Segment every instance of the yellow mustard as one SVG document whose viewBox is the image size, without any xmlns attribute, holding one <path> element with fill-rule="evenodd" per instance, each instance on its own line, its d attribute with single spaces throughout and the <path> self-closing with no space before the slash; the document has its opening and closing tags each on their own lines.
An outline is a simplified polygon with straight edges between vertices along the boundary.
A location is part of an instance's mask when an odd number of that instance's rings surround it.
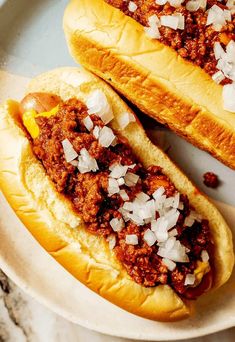
<svg viewBox="0 0 235 342">
<path fill-rule="evenodd" d="M 24 125 L 33 139 L 37 138 L 39 134 L 39 128 L 36 122 L 35 118 L 40 116 L 44 117 L 48 117 L 48 118 L 56 114 L 59 108 L 59 105 L 58 105 L 55 107 L 50 111 L 46 112 L 38 113 L 34 110 L 33 109 L 29 110 L 24 113 L 22 118 L 23 122 Z"/>
</svg>

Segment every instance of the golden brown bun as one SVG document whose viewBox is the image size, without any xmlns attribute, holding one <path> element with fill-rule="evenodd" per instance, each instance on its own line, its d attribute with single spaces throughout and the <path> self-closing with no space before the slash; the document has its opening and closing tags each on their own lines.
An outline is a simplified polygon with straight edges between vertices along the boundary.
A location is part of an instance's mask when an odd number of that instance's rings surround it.
<svg viewBox="0 0 235 342">
<path fill-rule="evenodd" d="M 171 321 L 182 319 L 188 317 L 191 311 L 190 302 L 183 301 L 169 286 L 163 285 L 152 288 L 146 288 L 139 285 L 132 280 L 103 239 L 87 232 L 81 219 L 72 209 L 70 201 L 54 190 L 54 186 L 46 175 L 43 167 L 33 154 L 31 146 L 22 129 L 16 124 L 20 122 L 17 117 L 19 108 L 18 103 L 9 100 L 0 110 L 0 182 L 2 190 L 13 209 L 28 229 L 48 252 L 73 275 L 87 286 L 113 303 L 135 314 L 154 320 Z M 227 225 L 216 208 L 203 196 L 169 159 L 162 151 L 150 142 L 138 121 L 127 126 L 120 134 L 129 140 L 133 150 L 142 163 L 146 166 L 153 164 L 161 166 L 166 174 L 170 177 L 180 192 L 187 194 L 191 203 L 197 211 L 210 221 L 211 230 L 215 243 L 215 272 L 214 287 L 221 286 L 230 276 L 234 263 L 231 233 Z M 114 129 L 119 130 L 118 120 L 129 108 L 108 85 L 91 74 L 76 68 L 62 68 L 44 74 L 31 81 L 28 92 L 48 92 L 60 96 L 64 100 L 75 96 L 84 101 L 86 96 L 91 90 L 99 88 L 105 93 L 112 106 L 115 117 L 111 125 Z"/>
<path fill-rule="evenodd" d="M 155 40 L 148 38 L 140 24 L 117 9 L 109 5 L 102 0 L 71 0 L 65 12 L 64 19 L 64 29 L 70 51 L 74 59 L 99 76 L 103 78 L 144 112 L 162 123 L 167 125 L 173 130 L 197 146 L 209 152 L 231 168 L 235 169 L 235 114 L 224 110 L 222 103 L 222 86 L 215 83 L 202 69 L 183 59 L 172 49 Z"/>
</svg>

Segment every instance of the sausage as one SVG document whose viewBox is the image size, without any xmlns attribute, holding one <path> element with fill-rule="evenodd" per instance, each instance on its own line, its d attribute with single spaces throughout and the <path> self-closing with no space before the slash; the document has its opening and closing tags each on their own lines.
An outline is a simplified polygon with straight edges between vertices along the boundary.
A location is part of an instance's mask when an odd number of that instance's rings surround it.
<svg viewBox="0 0 235 342">
<path fill-rule="evenodd" d="M 61 102 L 61 98 L 59 96 L 52 94 L 48 93 L 44 93 L 37 92 L 33 93 L 30 93 L 24 97 L 20 104 L 19 109 L 21 115 L 23 115 L 26 111 L 34 109 L 37 113 L 47 112 L 54 108 L 55 107 Z"/>
</svg>

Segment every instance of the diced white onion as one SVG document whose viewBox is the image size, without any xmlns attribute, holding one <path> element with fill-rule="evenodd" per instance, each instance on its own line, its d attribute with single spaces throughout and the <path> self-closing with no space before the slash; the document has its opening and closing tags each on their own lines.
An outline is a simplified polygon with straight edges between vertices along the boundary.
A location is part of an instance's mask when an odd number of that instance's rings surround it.
<svg viewBox="0 0 235 342">
<path fill-rule="evenodd" d="M 189 262 L 189 259 L 186 253 L 186 249 L 180 242 L 180 241 L 175 239 L 175 237 L 170 237 L 166 242 L 162 243 L 158 250 L 157 254 L 162 257 L 165 258 L 169 259 L 176 262 Z"/>
<path fill-rule="evenodd" d="M 120 190 L 119 195 L 120 193 L 120 195 L 124 202 L 125 201 L 129 201 L 129 197 L 126 191 L 124 190 Z"/>
<path fill-rule="evenodd" d="M 78 160 L 73 160 L 70 162 L 69 163 L 75 167 L 78 167 Z"/>
<path fill-rule="evenodd" d="M 135 186 L 139 179 L 139 176 L 133 173 L 129 172 L 125 175 L 124 180 L 125 178 L 125 183 L 128 187 Z"/>
<path fill-rule="evenodd" d="M 137 5 L 132 1 L 130 1 L 128 5 L 128 8 L 130 12 L 135 12 L 137 8 Z"/>
<path fill-rule="evenodd" d="M 155 0 L 155 3 L 158 5 L 165 5 L 167 2 L 167 0 Z"/>
<path fill-rule="evenodd" d="M 191 12 L 193 12 L 197 11 L 200 7 L 200 1 L 196 1 L 195 0 L 191 1 L 188 1 L 186 4 L 186 9 Z"/>
<path fill-rule="evenodd" d="M 170 237 L 174 237 L 178 235 L 178 232 L 176 228 L 173 229 L 168 232 L 168 236 Z"/>
<path fill-rule="evenodd" d="M 214 47 L 213 48 L 216 60 L 217 60 L 223 57 L 225 53 L 225 52 L 220 43 L 219 42 L 215 42 L 214 45 Z"/>
<path fill-rule="evenodd" d="M 150 27 L 155 27 L 160 25 L 160 21 L 156 14 L 152 15 L 148 18 L 148 23 Z"/>
<path fill-rule="evenodd" d="M 179 21 L 178 22 L 178 26 L 177 28 L 181 30 L 184 30 L 185 26 L 185 19 L 184 15 L 180 14 L 176 14 L 178 13 L 174 14 L 174 16 L 177 16 Z"/>
<path fill-rule="evenodd" d="M 91 119 L 89 115 L 84 119 L 83 118 L 83 122 L 88 131 L 91 131 L 93 128 L 93 121 Z"/>
<path fill-rule="evenodd" d="M 212 75 L 212 79 L 218 84 L 222 82 L 225 78 L 225 77 L 221 70 L 219 70 L 219 71 Z"/>
<path fill-rule="evenodd" d="M 180 194 L 178 193 L 176 193 L 174 197 L 173 209 L 174 208 L 178 208 L 179 207 L 180 199 Z"/>
<path fill-rule="evenodd" d="M 109 248 L 110 250 L 114 249 L 114 248 L 116 244 L 116 239 L 115 235 L 111 235 L 109 236 L 108 236 L 107 240 L 109 243 Z"/>
<path fill-rule="evenodd" d="M 109 123 L 113 118 L 114 117 L 112 109 L 105 95 L 101 90 L 97 89 L 90 93 L 86 101 L 86 104 L 88 108 L 88 114 L 95 114 L 99 116 L 105 124 Z"/>
<path fill-rule="evenodd" d="M 208 262 L 209 258 L 209 255 L 207 251 L 205 250 L 204 249 L 201 253 L 201 258 L 203 262 Z"/>
<path fill-rule="evenodd" d="M 160 38 L 160 34 L 159 30 L 157 26 L 152 26 L 148 27 L 144 27 L 145 32 L 150 38 L 154 39 L 158 39 Z"/>
<path fill-rule="evenodd" d="M 143 219 L 141 219 L 138 215 L 130 213 L 127 212 L 127 217 L 131 220 L 138 225 L 140 225 L 140 226 L 144 224 L 145 223 Z"/>
<path fill-rule="evenodd" d="M 78 158 L 78 168 L 81 174 L 82 173 L 86 173 L 92 171 L 94 172 L 98 170 L 99 169 L 96 161 L 95 158 L 91 157 L 88 151 L 84 148 L 82 148 L 80 152 L 80 154 Z"/>
<path fill-rule="evenodd" d="M 234 83 L 225 85 L 223 88 L 222 97 L 223 95 L 223 105 L 224 109 L 229 111 L 231 112 L 235 112 L 235 81 Z"/>
<path fill-rule="evenodd" d="M 160 247 L 157 253 L 159 256 L 170 259 L 171 260 L 177 262 L 189 262 L 189 258 L 188 257 L 185 253 L 181 253 L 179 250 L 175 249 L 170 250 L 168 251 L 161 247 Z"/>
<path fill-rule="evenodd" d="M 225 11 L 218 6 L 217 5 L 213 5 L 208 11 L 207 21 L 206 24 L 207 26 L 212 24 L 215 31 L 220 31 L 221 29 L 226 23 L 228 16 L 227 10 L 225 10 Z"/>
<path fill-rule="evenodd" d="M 136 199 L 140 201 L 141 202 L 147 202 L 150 198 L 148 195 L 143 192 L 139 192 L 136 196 Z"/>
<path fill-rule="evenodd" d="M 125 129 L 129 124 L 129 123 L 133 122 L 137 121 L 136 120 L 135 116 L 132 113 L 126 112 L 121 115 L 121 116 L 118 120 L 119 125 L 121 129 Z"/>
<path fill-rule="evenodd" d="M 173 29 L 176 30 L 177 30 L 179 22 L 179 20 L 178 16 L 170 15 L 164 15 L 160 17 L 160 21 L 162 26 L 168 27 Z"/>
<path fill-rule="evenodd" d="M 170 5 L 173 7 L 177 8 L 181 6 L 181 4 L 186 0 L 169 0 Z"/>
<path fill-rule="evenodd" d="M 132 202 L 125 202 L 123 206 L 124 209 L 129 211 L 133 211 L 133 206 L 134 206 Z"/>
<path fill-rule="evenodd" d="M 144 238 L 143 236 L 144 241 L 149 245 L 147 246 L 151 246 L 154 245 L 157 239 L 155 234 L 149 229 L 147 229 L 144 234 Z"/>
<path fill-rule="evenodd" d="M 190 227 L 194 224 L 195 220 L 194 218 L 189 215 L 189 216 L 186 217 L 184 222 L 185 226 Z"/>
<path fill-rule="evenodd" d="M 110 175 L 110 177 L 118 179 L 118 178 L 123 177 L 125 176 L 128 169 L 128 166 L 124 166 L 120 164 L 115 164 Z"/>
<path fill-rule="evenodd" d="M 127 234 L 125 240 L 126 244 L 133 245 L 137 245 L 138 243 L 138 236 L 135 234 L 129 234 L 128 236 Z"/>
<path fill-rule="evenodd" d="M 110 222 L 110 224 L 112 228 L 115 232 L 120 232 L 124 226 L 124 222 L 122 218 L 121 219 L 115 218 L 113 218 Z"/>
<path fill-rule="evenodd" d="M 67 138 L 62 141 L 62 144 L 65 157 L 65 160 L 68 162 L 70 162 L 78 157 L 78 153 L 74 150 L 73 146 L 70 141 Z"/>
<path fill-rule="evenodd" d="M 162 261 L 164 265 L 169 269 L 167 270 L 173 271 L 176 267 L 176 263 L 170 260 L 171 259 L 163 258 Z"/>
<path fill-rule="evenodd" d="M 194 274 L 187 274 L 185 278 L 184 286 L 185 284 L 185 286 L 190 285 L 194 285 L 196 279 Z"/>
<path fill-rule="evenodd" d="M 122 177 L 118 179 L 117 180 L 117 181 L 119 185 L 120 186 L 125 184 L 125 181 L 123 177 Z"/>
<path fill-rule="evenodd" d="M 96 139 L 100 138 L 99 137 L 100 132 L 101 128 L 99 126 L 95 126 L 93 130 L 93 134 Z"/>
<path fill-rule="evenodd" d="M 162 196 L 164 194 L 165 190 L 166 189 L 162 186 L 158 188 L 152 195 L 155 200 Z"/>
<path fill-rule="evenodd" d="M 99 138 L 98 140 L 100 145 L 107 148 L 111 145 L 115 138 L 115 136 L 111 128 L 105 126 L 100 130 L 99 134 Z"/>
<path fill-rule="evenodd" d="M 119 193 L 120 190 L 117 180 L 112 178 L 109 178 L 108 181 L 108 193 L 111 197 L 114 194 Z"/>
</svg>

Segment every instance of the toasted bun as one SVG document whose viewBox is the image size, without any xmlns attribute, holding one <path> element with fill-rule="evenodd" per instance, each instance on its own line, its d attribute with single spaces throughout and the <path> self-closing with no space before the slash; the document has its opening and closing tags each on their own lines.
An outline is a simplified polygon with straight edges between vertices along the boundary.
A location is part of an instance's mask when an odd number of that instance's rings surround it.
<svg viewBox="0 0 235 342">
<path fill-rule="evenodd" d="M 38 241 L 56 260 L 85 285 L 113 303 L 135 314 L 154 320 L 171 321 L 182 319 L 188 317 L 191 311 L 190 305 L 187 301 L 183 301 L 169 286 L 163 285 L 152 288 L 146 288 L 139 285 L 132 280 L 110 250 L 103 238 L 92 235 L 85 228 L 81 218 L 73 211 L 70 201 L 55 191 L 54 186 L 46 175 L 43 167 L 33 154 L 30 143 L 20 125 L 18 114 L 19 106 L 17 102 L 9 101 L 0 108 L 0 182 L 2 190 L 10 204 L 27 228 Z M 129 125 L 120 134 L 128 139 L 136 155 L 145 166 L 152 164 L 160 165 L 166 174 L 170 177 L 180 192 L 187 194 L 191 203 L 197 211 L 210 221 L 211 230 L 215 244 L 214 269 L 215 267 L 214 287 L 221 286 L 230 276 L 233 266 L 233 254 L 231 232 L 218 211 L 192 184 L 167 157 L 162 151 L 150 142 L 138 121 Z M 65 100 L 74 96 L 84 101 L 86 96 L 91 90 L 99 88 L 105 93 L 112 106 L 115 117 L 111 125 L 116 131 L 120 130 L 117 119 L 121 117 L 123 113 L 130 110 L 127 106 L 110 87 L 94 76 L 84 71 L 74 68 L 63 68 L 46 73 L 31 81 L 28 92 L 49 92 L 60 96 Z"/>
<path fill-rule="evenodd" d="M 102 0 L 71 0 L 65 12 L 64 19 L 64 29 L 70 51 L 74 59 L 99 76 L 103 78 L 144 112 L 162 123 L 167 125 L 173 130 L 197 146 L 207 151 L 230 167 L 235 169 L 235 114 L 224 110 L 222 102 L 222 86 L 215 83 L 208 74 L 198 67 L 180 57 L 173 49 L 147 37 L 142 26 L 119 10 L 109 5 Z"/>
</svg>

